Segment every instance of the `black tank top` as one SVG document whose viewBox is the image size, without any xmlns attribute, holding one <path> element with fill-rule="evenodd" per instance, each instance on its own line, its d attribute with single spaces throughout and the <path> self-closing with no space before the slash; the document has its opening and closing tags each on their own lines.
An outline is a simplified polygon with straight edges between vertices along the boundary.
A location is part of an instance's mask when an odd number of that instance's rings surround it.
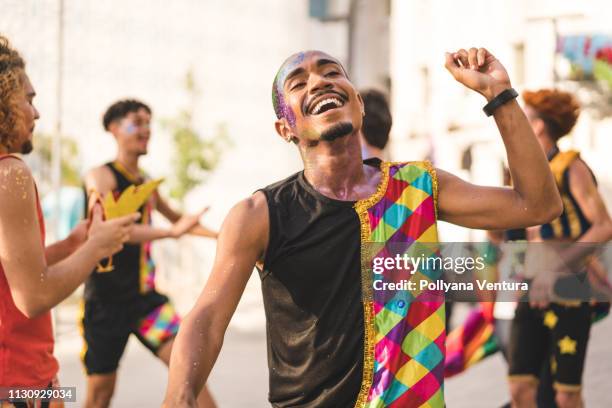
<svg viewBox="0 0 612 408">
<path fill-rule="evenodd" d="M 95 269 L 85 283 L 84 296 L 86 300 L 97 300 L 107 302 L 123 302 L 131 300 L 138 297 L 141 293 L 140 273 L 141 265 L 141 253 L 144 247 L 140 244 L 126 244 L 123 249 L 113 256 L 113 261 L 114 269 L 109 272 L 97 272 Z M 120 171 L 119 171 L 114 163 L 111 162 L 104 165 L 111 170 L 115 178 L 117 188 L 112 192 L 117 197 L 132 184 L 140 185 L 145 179 L 137 180 L 130 180 Z M 142 216 L 139 222 L 144 222 L 146 208 L 146 204 L 138 209 Z M 109 260 L 106 259 L 100 262 L 105 266 Z"/>
<path fill-rule="evenodd" d="M 360 223 L 352 201 L 341 201 L 328 198 L 315 190 L 305 179 L 302 171 L 290 177 L 263 189 L 268 205 L 270 221 L 270 235 L 263 268 L 260 273 L 267 323 L 268 359 L 270 382 L 269 400 L 274 407 L 350 407 L 354 405 L 362 382 L 364 330 L 360 267 Z M 364 162 L 378 167 L 381 161 L 375 159 Z"/>
</svg>

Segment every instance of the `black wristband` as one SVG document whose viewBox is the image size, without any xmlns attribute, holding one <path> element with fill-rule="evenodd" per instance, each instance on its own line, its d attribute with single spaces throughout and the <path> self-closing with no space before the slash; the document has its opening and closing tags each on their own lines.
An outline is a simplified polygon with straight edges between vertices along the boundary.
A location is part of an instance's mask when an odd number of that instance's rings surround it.
<svg viewBox="0 0 612 408">
<path fill-rule="evenodd" d="M 499 94 L 486 104 L 483 108 L 484 113 L 488 116 L 492 116 L 495 110 L 504 104 L 517 97 L 518 97 L 518 92 L 512 88 L 508 88 Z"/>
</svg>

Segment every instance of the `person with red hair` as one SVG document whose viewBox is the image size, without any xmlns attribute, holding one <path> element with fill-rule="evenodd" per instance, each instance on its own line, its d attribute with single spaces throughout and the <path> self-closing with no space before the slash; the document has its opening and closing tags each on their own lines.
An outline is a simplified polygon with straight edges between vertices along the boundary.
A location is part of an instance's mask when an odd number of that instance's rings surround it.
<svg viewBox="0 0 612 408">
<path fill-rule="evenodd" d="M 526 272 L 532 275 L 531 302 L 522 302 L 518 305 L 512 325 L 509 355 L 509 385 L 514 407 L 536 407 L 537 387 L 541 374 L 550 373 L 555 393 L 554 399 L 559 408 L 582 407 L 581 383 L 593 311 L 591 306 L 583 297 L 581 302 L 549 302 L 550 284 L 540 286 L 539 282 L 548 280 L 541 270 L 535 275 L 527 263 Z M 527 239 L 531 242 L 545 242 L 552 245 L 556 242 L 605 243 L 612 237 L 612 221 L 597 187 L 593 173 L 576 151 L 560 151 L 557 141 L 571 132 L 580 114 L 580 105 L 572 94 L 554 89 L 543 89 L 533 92 L 529 91 L 522 93 L 525 104 L 524 110 L 539 143 L 546 154 L 563 202 L 563 211 L 560 216 L 545 224 L 527 229 Z M 588 245 L 570 247 L 566 245 L 560 254 L 560 258 L 583 259 L 578 250 Z M 570 270 L 585 278 L 585 269 Z"/>
</svg>

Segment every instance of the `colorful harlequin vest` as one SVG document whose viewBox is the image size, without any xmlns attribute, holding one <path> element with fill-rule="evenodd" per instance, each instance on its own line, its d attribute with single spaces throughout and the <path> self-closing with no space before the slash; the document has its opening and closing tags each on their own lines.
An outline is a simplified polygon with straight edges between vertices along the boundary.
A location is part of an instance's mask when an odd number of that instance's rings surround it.
<svg viewBox="0 0 612 408">
<path fill-rule="evenodd" d="M 437 178 L 434 170 L 429 162 L 410 162 L 406 163 L 382 163 L 381 168 L 383 178 L 376 194 L 365 200 L 358 201 L 355 205 L 361 224 L 362 268 L 362 285 L 365 334 L 364 339 L 364 367 L 362 385 L 355 408 L 369 408 L 444 407 L 443 382 L 445 351 L 445 315 L 444 302 L 438 298 L 412 291 L 397 291 L 394 296 L 373 289 L 372 248 L 379 253 L 387 254 L 398 251 L 389 247 L 399 243 L 404 244 L 406 252 L 420 243 L 428 243 L 429 256 L 439 256 L 437 245 Z M 431 281 L 439 277 L 439 271 L 420 269 L 411 277 L 416 281 L 423 279 Z"/>
</svg>

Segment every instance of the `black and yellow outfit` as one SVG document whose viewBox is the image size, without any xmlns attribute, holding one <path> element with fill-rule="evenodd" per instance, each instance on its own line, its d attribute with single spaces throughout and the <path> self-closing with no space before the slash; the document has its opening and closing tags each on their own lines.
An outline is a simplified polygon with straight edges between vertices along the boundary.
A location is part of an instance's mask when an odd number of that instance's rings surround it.
<svg viewBox="0 0 612 408">
<path fill-rule="evenodd" d="M 537 383 L 544 364 L 549 364 L 554 388 L 559 391 L 576 391 L 580 390 L 593 312 L 591 305 L 587 302 L 551 303 L 547 309 L 532 308 L 528 302 L 519 302 L 512 324 L 509 351 L 509 369 L 510 381 L 530 381 Z M 563 202 L 563 213 L 557 218 L 539 228 L 543 240 L 576 240 L 586 232 L 591 226 L 571 192 L 569 186 L 569 169 L 574 160 L 580 160 L 578 153 L 574 151 L 562 152 L 555 148 L 547 156 Z M 578 273 L 586 276 L 587 272 Z"/>
<path fill-rule="evenodd" d="M 162 345 L 176 335 L 180 320 L 168 298 L 155 290 L 155 266 L 151 257 L 151 242 L 145 242 L 140 244 L 125 244 L 123 249 L 113 256 L 114 269 L 109 272 L 93 272 L 85 283 L 84 299 L 81 319 L 83 339 L 85 343 L 82 358 L 88 374 L 100 374 L 114 372 L 117 368 L 130 334 L 134 334 L 149 350 L 156 354 Z M 117 163 L 106 163 L 116 179 L 117 189 L 112 193 L 117 197 L 130 186 L 142 184 L 146 178 L 136 179 Z M 152 210 L 152 203 L 150 199 L 139 210 L 142 215 L 140 220 L 141 224 L 149 224 Z"/>
</svg>

